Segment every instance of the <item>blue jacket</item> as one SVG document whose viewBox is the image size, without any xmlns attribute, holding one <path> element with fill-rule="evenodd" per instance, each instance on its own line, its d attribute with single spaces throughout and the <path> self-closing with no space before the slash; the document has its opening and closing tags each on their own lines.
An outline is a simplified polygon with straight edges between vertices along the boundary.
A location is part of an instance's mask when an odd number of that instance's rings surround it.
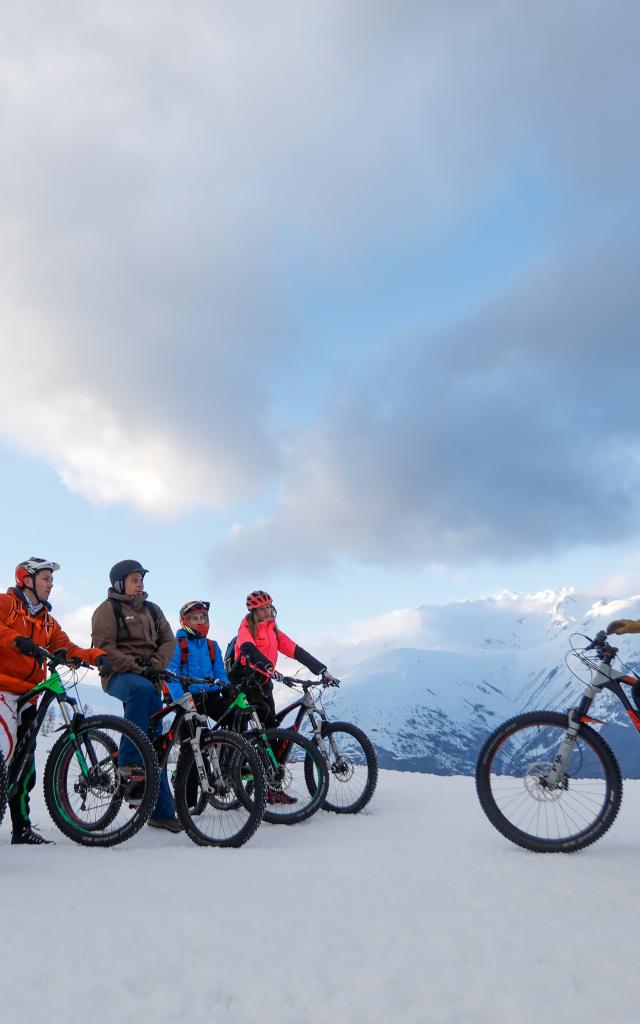
<svg viewBox="0 0 640 1024">
<path fill-rule="evenodd" d="M 178 642 L 173 656 L 167 667 L 170 671 L 198 678 L 212 677 L 220 681 L 223 689 L 230 685 L 226 672 L 222 655 L 219 645 L 214 640 L 213 645 L 215 657 L 212 662 L 208 639 L 199 637 L 190 637 L 182 627 L 176 634 Z M 167 680 L 165 684 L 174 699 L 178 699 L 184 692 L 182 684 L 178 681 Z M 204 683 L 189 685 L 189 691 L 196 693 L 205 690 L 212 692 L 220 692 L 222 687 Z M 185 664 L 181 664 L 182 655 L 181 640 L 186 640 L 187 646 L 187 660 Z"/>
</svg>

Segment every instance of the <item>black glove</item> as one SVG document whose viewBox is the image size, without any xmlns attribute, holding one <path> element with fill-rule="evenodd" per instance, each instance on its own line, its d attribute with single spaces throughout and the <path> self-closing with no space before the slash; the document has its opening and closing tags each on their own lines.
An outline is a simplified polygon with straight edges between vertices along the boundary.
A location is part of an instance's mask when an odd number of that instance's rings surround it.
<svg viewBox="0 0 640 1024">
<path fill-rule="evenodd" d="M 106 677 L 113 674 L 113 668 L 110 659 L 105 653 L 96 658 L 95 663 L 101 677 Z"/>
<path fill-rule="evenodd" d="M 140 667 L 144 669 L 150 669 L 152 666 L 151 659 L 146 656 L 138 656 L 135 660 Z"/>
<path fill-rule="evenodd" d="M 14 642 L 14 645 L 23 656 L 31 656 L 39 659 L 42 657 L 38 646 L 32 639 L 22 636 L 18 636 Z"/>
</svg>

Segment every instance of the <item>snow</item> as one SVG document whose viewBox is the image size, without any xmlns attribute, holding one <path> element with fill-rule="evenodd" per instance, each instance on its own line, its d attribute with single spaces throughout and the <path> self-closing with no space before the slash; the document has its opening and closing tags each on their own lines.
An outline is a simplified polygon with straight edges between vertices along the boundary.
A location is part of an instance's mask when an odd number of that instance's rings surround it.
<svg viewBox="0 0 640 1024">
<path fill-rule="evenodd" d="M 0 942 L 3 1020 L 74 1024 L 204 1022 L 308 1024 L 328 1019 L 343 1024 L 501 1024 L 531 1024 L 564 1014 L 582 1022 L 628 1023 L 636 1012 L 637 921 L 640 910 L 640 782 L 626 782 L 622 809 L 610 832 L 592 848 L 574 855 L 537 855 L 515 848 L 490 827 L 477 802 L 472 779 L 384 771 L 369 809 L 355 817 L 321 814 L 294 828 L 264 825 L 242 850 L 200 849 L 186 838 L 144 829 L 135 839 L 112 850 L 83 849 L 64 839 L 47 818 L 38 784 L 33 817 L 56 847 L 10 847 L 7 821 L 0 827 L 0 883 L 4 913 Z"/>
</svg>

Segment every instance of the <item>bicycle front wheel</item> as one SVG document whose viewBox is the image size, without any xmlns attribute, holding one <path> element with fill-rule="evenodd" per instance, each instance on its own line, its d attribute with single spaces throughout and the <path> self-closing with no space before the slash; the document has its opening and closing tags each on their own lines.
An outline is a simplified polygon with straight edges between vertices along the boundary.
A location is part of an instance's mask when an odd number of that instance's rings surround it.
<svg viewBox="0 0 640 1024">
<path fill-rule="evenodd" d="M 572 852 L 582 849 L 600 838 L 612 824 L 618 812 L 622 796 L 622 778 L 616 758 L 608 745 L 594 729 L 582 724 L 562 774 L 555 782 L 549 782 L 549 776 L 568 727 L 568 715 L 551 712 L 529 712 L 507 721 L 488 738 L 479 756 L 476 771 L 476 788 L 483 811 L 500 833 L 517 845 L 536 852 Z"/>
<path fill-rule="evenodd" d="M 158 799 L 159 785 L 159 768 L 154 750 L 145 734 L 136 725 L 117 716 L 103 715 L 84 719 L 72 733 L 67 729 L 54 745 L 47 760 L 44 776 L 44 794 L 49 812 L 55 824 L 64 834 L 79 844 L 89 846 L 113 846 L 130 838 L 146 823 Z M 119 748 L 124 737 L 131 743 L 127 766 L 119 766 Z"/>
<path fill-rule="evenodd" d="M 334 722 L 322 726 L 322 753 L 328 768 L 329 782 L 328 792 L 322 808 L 335 813 L 356 814 L 372 799 L 378 780 L 378 763 L 374 747 L 364 732 L 350 723 Z M 312 762 L 308 759 L 305 763 L 305 778 L 310 791 L 315 784 Z"/>
<path fill-rule="evenodd" d="M 6 808 L 7 798 L 7 772 L 5 760 L 3 754 L 0 752 L 0 824 L 2 822 Z"/>
<path fill-rule="evenodd" d="M 267 802 L 263 817 L 266 822 L 277 824 L 295 824 L 308 818 L 321 807 L 326 797 L 329 781 L 324 759 L 316 746 L 305 737 L 290 729 L 267 729 L 266 733 L 267 743 L 262 739 L 262 733 L 249 733 L 245 735 L 261 754 L 267 782 Z M 310 768 L 306 766 L 309 760 Z"/>
<path fill-rule="evenodd" d="M 201 783 L 191 742 L 183 743 L 178 762 L 175 780 L 176 809 L 188 835 L 196 844 L 226 847 L 240 847 L 251 838 L 261 823 L 266 799 L 266 783 L 261 761 L 254 748 L 239 735 L 225 730 L 217 730 L 202 737 L 200 745 L 209 791 Z"/>
</svg>

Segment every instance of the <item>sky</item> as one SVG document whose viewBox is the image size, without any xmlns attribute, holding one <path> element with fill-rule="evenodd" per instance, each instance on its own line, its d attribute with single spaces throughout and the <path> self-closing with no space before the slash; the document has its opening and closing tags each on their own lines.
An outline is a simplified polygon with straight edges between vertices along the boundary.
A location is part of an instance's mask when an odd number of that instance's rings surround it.
<svg viewBox="0 0 640 1024">
<path fill-rule="evenodd" d="M 575 586 L 615 594 L 640 590 L 640 420 L 637 415 L 639 206 L 637 72 L 640 8 L 613 0 L 385 2 L 169 3 L 6 0 L 0 35 L 0 481 L 0 580 L 9 587 L 17 561 L 32 554 L 60 561 L 53 598 L 59 619 L 85 633 L 90 611 L 106 595 L 109 567 L 122 558 L 138 558 L 148 569 L 147 590 L 173 620 L 184 600 L 211 600 L 215 635 L 223 643 L 236 631 L 248 590 L 265 588 L 274 596 L 281 626 L 304 646 L 355 635 L 365 622 L 401 610 L 500 593 Z"/>
</svg>

